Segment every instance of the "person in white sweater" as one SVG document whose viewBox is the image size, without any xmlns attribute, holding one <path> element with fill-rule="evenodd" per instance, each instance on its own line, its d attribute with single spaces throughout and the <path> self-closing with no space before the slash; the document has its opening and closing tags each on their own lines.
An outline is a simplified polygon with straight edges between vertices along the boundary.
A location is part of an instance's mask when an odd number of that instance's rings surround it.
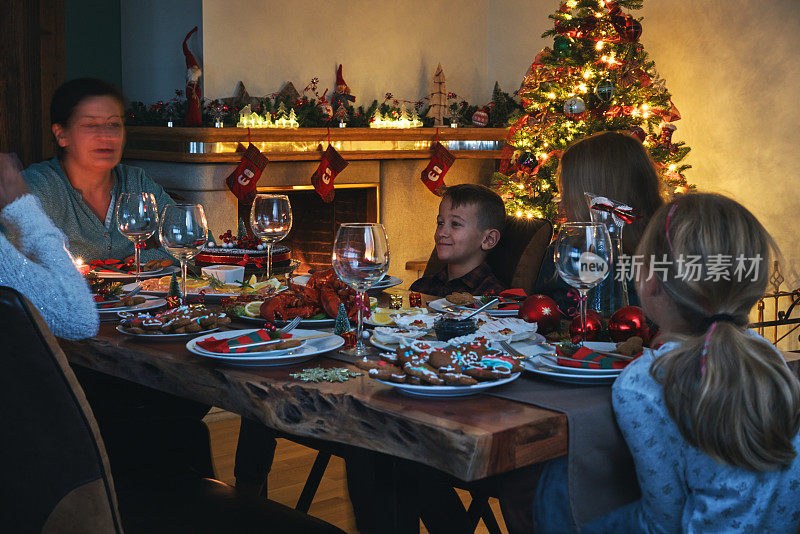
<svg viewBox="0 0 800 534">
<path fill-rule="evenodd" d="M 50 329 L 56 336 L 72 340 L 87 338 L 96 335 L 99 325 L 98 313 L 87 283 L 78 271 L 68 250 L 65 236 L 53 223 L 45 213 L 36 197 L 29 193 L 19 172 L 16 158 L 6 154 L 0 154 L 0 223 L 3 229 L 0 233 L 0 285 L 14 288 L 26 297 L 40 312 Z"/>
</svg>

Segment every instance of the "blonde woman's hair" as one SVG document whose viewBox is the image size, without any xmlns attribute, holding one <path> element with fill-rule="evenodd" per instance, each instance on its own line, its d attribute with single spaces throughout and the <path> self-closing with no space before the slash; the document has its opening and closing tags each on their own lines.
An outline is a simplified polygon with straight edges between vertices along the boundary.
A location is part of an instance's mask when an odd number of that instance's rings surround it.
<svg viewBox="0 0 800 534">
<path fill-rule="evenodd" d="M 691 444 L 722 463 L 754 471 L 765 471 L 788 466 L 796 456 L 792 441 L 800 428 L 800 385 L 774 347 L 762 339 L 746 333 L 749 312 L 767 289 L 769 257 L 776 249 L 771 237 L 755 217 L 739 203 L 716 194 L 689 194 L 669 203 L 654 214 L 639 244 L 637 253 L 645 256 L 645 263 L 658 278 L 689 330 L 685 335 L 673 335 L 667 339 L 679 342 L 679 347 L 656 359 L 649 372 L 662 384 L 666 406 L 684 438 Z M 729 280 L 709 278 L 709 264 L 724 257 L 732 258 Z M 759 269 L 740 280 L 736 271 L 737 259 L 760 258 Z M 701 258 L 699 276 L 684 270 L 685 277 L 679 277 L 681 260 L 691 261 L 692 256 Z M 668 270 L 660 271 L 662 259 L 670 260 Z M 659 261 L 659 269 L 653 269 L 652 257 Z"/>
<path fill-rule="evenodd" d="M 589 221 L 590 217 L 584 193 L 593 193 L 628 205 L 636 209 L 641 218 L 625 227 L 623 234 L 623 252 L 632 255 L 651 216 L 662 204 L 662 183 L 647 151 L 636 137 L 617 132 L 600 132 L 575 142 L 566 149 L 561 158 L 558 173 L 558 185 L 561 196 L 560 209 L 568 221 Z"/>
</svg>

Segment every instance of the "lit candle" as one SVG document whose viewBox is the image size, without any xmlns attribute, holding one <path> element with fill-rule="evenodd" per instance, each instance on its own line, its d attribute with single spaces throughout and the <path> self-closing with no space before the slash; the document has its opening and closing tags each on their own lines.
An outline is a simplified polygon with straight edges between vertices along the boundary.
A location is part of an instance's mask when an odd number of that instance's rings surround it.
<svg viewBox="0 0 800 534">
<path fill-rule="evenodd" d="M 82 259 L 83 258 L 76 258 L 74 261 L 74 265 L 78 270 L 81 275 L 85 275 L 90 271 L 90 267 L 87 263 L 86 265 Z"/>
</svg>

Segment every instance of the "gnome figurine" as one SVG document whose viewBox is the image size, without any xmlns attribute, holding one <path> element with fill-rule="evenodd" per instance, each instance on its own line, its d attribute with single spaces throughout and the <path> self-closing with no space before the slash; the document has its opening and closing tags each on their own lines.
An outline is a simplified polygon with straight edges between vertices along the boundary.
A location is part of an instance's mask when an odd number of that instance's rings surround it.
<svg viewBox="0 0 800 534">
<path fill-rule="evenodd" d="M 200 83 L 202 72 L 195 58 L 187 46 L 187 42 L 189 38 L 194 32 L 199 31 L 196 25 L 186 36 L 183 42 L 183 51 L 185 58 L 187 70 L 186 75 L 186 95 L 188 107 L 185 122 L 187 126 L 202 125 L 201 112 L 202 91 Z"/>
<path fill-rule="evenodd" d="M 331 99 L 331 107 L 334 111 L 341 106 L 345 107 L 356 100 L 356 97 L 350 94 L 350 89 L 343 78 L 342 71 L 342 65 L 340 64 L 337 70 L 336 84 L 336 88 Z"/>
</svg>

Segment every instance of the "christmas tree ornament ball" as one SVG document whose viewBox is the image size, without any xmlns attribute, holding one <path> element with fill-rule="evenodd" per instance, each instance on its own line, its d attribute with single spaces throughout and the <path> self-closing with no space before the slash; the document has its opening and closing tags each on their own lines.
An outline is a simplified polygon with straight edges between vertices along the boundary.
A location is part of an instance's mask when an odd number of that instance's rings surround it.
<svg viewBox="0 0 800 534">
<path fill-rule="evenodd" d="M 489 120 L 489 116 L 486 112 L 481 110 L 478 110 L 472 115 L 471 120 L 472 124 L 477 127 L 483 127 L 487 125 Z"/>
<path fill-rule="evenodd" d="M 576 315 L 571 322 L 569 330 L 570 338 L 573 343 L 580 342 L 582 338 L 585 341 L 594 341 L 598 339 L 602 331 L 602 317 L 597 311 L 591 310 L 586 310 L 586 324 L 585 331 L 583 331 L 580 315 Z M 582 330 L 584 335 L 582 336 Z"/>
<path fill-rule="evenodd" d="M 595 88 L 595 94 L 600 101 L 604 103 L 608 103 L 613 99 L 615 92 L 615 87 L 613 83 L 608 79 L 604 79 L 599 82 Z"/>
<path fill-rule="evenodd" d="M 565 114 L 571 118 L 577 118 L 581 117 L 586 110 L 586 105 L 585 101 L 581 98 L 577 96 L 573 96 L 566 100 L 564 106 L 564 110 Z"/>
<path fill-rule="evenodd" d="M 651 336 L 647 320 L 642 309 L 636 306 L 627 306 L 617 310 L 609 319 L 609 334 L 613 341 L 618 342 L 622 342 L 634 336 L 641 337 L 645 344 L 649 342 Z"/>
<path fill-rule="evenodd" d="M 519 318 L 523 319 L 527 322 L 532 322 L 537 324 L 537 333 L 544 335 L 555 330 L 560 326 L 561 314 L 556 302 L 551 298 L 544 295 L 531 295 L 525 299 L 519 310 Z"/>
<path fill-rule="evenodd" d="M 629 133 L 640 140 L 641 142 L 645 141 L 647 134 L 644 129 L 638 126 L 631 126 L 628 130 Z"/>
<path fill-rule="evenodd" d="M 567 37 L 559 35 L 554 38 L 554 44 L 553 49 L 556 55 L 563 56 L 567 55 L 571 49 L 571 40 Z"/>
</svg>

